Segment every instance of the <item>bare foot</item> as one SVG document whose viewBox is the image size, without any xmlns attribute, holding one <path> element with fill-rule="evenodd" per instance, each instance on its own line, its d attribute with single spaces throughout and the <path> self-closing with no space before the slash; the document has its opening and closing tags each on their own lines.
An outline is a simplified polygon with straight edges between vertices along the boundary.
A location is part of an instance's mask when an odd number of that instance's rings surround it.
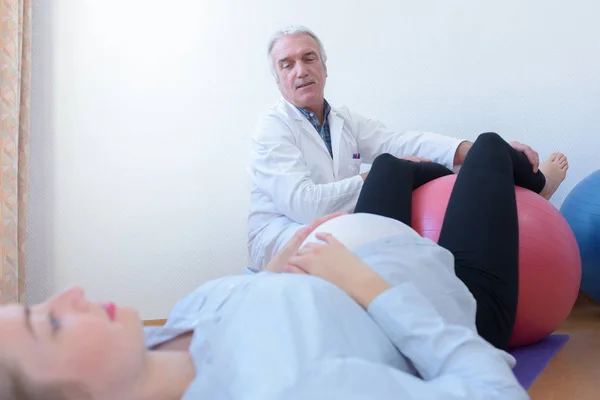
<svg viewBox="0 0 600 400">
<path fill-rule="evenodd" d="M 546 178 L 546 184 L 540 195 L 549 200 L 564 180 L 568 169 L 568 162 L 567 158 L 563 153 L 555 152 L 550 157 L 540 164 L 539 168 Z"/>
</svg>

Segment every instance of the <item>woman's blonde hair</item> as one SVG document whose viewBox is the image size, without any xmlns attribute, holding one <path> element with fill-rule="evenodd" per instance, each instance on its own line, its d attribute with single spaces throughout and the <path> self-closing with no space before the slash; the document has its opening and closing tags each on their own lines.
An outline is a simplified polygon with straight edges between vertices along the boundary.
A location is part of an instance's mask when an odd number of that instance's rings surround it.
<svg viewBox="0 0 600 400">
<path fill-rule="evenodd" d="M 35 384 L 18 368 L 5 362 L 0 361 L 0 399 L 5 400 L 90 400 L 92 398 L 85 391 L 73 385 L 59 384 Z"/>
</svg>

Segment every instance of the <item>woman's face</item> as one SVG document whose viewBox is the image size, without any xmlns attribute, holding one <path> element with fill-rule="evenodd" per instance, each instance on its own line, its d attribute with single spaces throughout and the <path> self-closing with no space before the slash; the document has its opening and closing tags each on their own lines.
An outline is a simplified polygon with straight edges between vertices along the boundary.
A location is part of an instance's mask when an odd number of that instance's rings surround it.
<svg viewBox="0 0 600 400">
<path fill-rule="evenodd" d="M 13 363 L 30 379 L 35 383 L 72 383 L 80 386 L 92 394 L 101 395 L 109 390 L 113 392 L 131 385 L 143 375 L 146 359 L 146 350 L 144 344 L 143 329 L 138 314 L 130 308 L 121 308 L 111 304 L 94 303 L 87 300 L 81 288 L 73 287 L 41 304 L 29 308 L 22 305 L 6 305 L 0 307 L 0 359 Z"/>
</svg>

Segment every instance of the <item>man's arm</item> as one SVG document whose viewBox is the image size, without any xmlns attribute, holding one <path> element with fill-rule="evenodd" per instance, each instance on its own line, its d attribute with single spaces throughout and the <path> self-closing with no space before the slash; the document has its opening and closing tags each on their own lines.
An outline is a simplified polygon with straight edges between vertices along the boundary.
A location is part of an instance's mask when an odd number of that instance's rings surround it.
<svg viewBox="0 0 600 400">
<path fill-rule="evenodd" d="M 272 117 L 262 122 L 258 135 L 253 138 L 252 145 L 251 168 L 252 177 L 262 192 L 266 194 L 276 205 L 279 211 L 298 223 L 306 224 L 322 216 L 335 212 L 352 212 L 357 201 L 364 182 L 364 177 L 360 175 L 327 184 L 316 184 L 312 179 L 303 154 L 294 142 L 288 127 L 284 123 Z"/>
<path fill-rule="evenodd" d="M 355 113 L 348 112 L 352 122 L 362 160 L 366 163 L 372 163 L 377 156 L 384 153 L 389 153 L 397 157 L 416 156 L 432 160 L 449 168 L 459 165 L 454 162 L 462 160 L 457 153 L 462 144 L 463 149 L 465 140 L 430 132 L 407 131 L 403 132 L 395 132 L 390 130 L 380 121 L 372 120 Z"/>
<path fill-rule="evenodd" d="M 337 398 L 397 400 L 520 400 L 529 399 L 528 394 L 515 377 L 510 365 L 509 355 L 496 349 L 468 328 L 456 325 L 447 324 L 444 320 L 412 284 L 408 283 L 387 290 L 373 300 L 367 311 L 402 354 L 412 362 L 421 377 L 417 377 L 391 366 L 353 357 L 341 357 L 324 360 L 308 372 L 306 378 L 300 380 L 290 399 L 311 398 L 318 399 Z"/>
</svg>

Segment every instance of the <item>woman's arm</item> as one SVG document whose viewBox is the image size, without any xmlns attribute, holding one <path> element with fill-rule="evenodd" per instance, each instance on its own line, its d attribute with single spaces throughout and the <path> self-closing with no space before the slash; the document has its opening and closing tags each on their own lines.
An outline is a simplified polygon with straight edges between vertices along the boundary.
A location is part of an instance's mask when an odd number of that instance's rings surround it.
<svg viewBox="0 0 600 400">
<path fill-rule="evenodd" d="M 318 381 L 317 387 L 327 387 L 326 380 L 345 383 L 337 388 L 344 393 L 351 388 L 353 394 L 357 385 L 371 390 L 375 399 L 445 399 L 449 400 L 468 399 L 472 400 L 495 399 L 529 399 L 528 395 L 515 378 L 510 366 L 508 355 L 492 346 L 469 328 L 447 323 L 412 283 L 406 283 L 392 288 L 368 266 L 329 235 L 320 235 L 327 245 L 308 245 L 289 261 L 294 267 L 327 280 L 344 290 L 368 311 L 370 315 L 401 353 L 411 360 L 420 375 L 419 378 L 385 365 L 376 364 L 361 360 L 340 359 L 328 361 L 329 365 L 302 384 L 309 387 Z"/>
</svg>

